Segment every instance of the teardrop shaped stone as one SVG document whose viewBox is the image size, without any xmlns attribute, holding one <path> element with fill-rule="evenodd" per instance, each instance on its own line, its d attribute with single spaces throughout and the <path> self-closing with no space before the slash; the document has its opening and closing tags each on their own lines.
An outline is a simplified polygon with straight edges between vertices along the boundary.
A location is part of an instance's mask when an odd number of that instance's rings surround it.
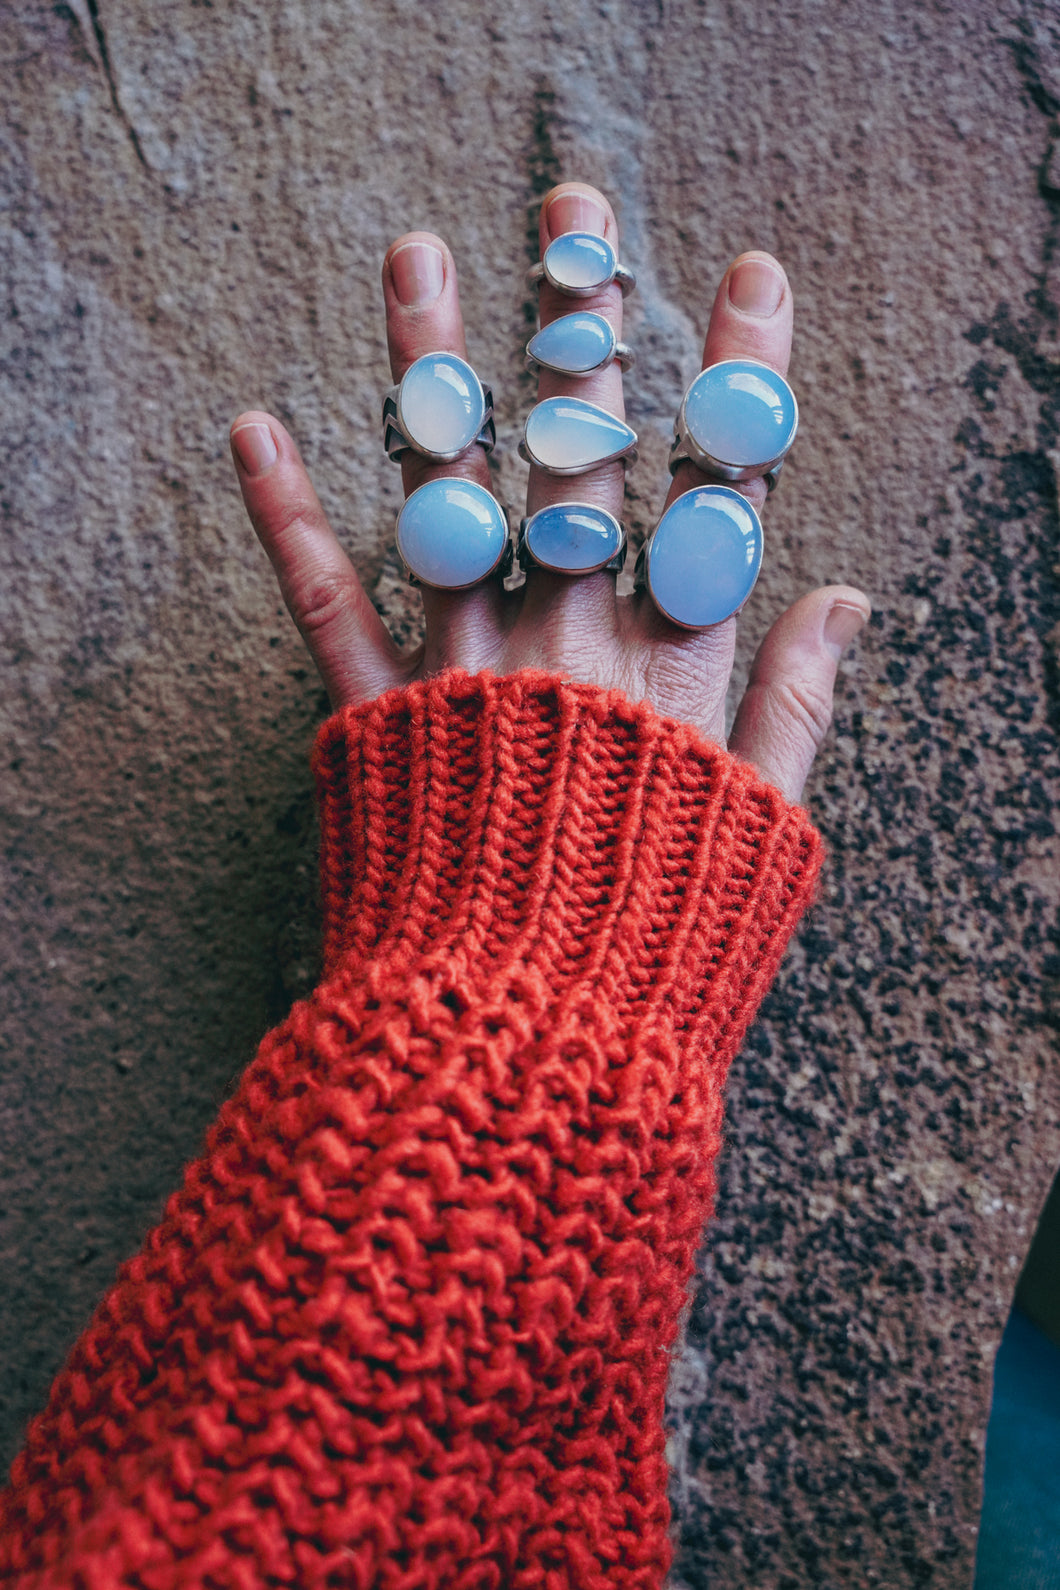
<svg viewBox="0 0 1060 1590">
<path fill-rule="evenodd" d="M 559 290 L 579 294 L 588 294 L 603 287 L 612 280 L 617 262 L 614 248 L 603 238 L 589 232 L 569 232 L 555 239 L 548 246 L 543 257 L 545 275 Z"/>
<path fill-rule="evenodd" d="M 563 316 L 542 327 L 530 340 L 526 350 L 530 357 L 551 370 L 572 375 L 583 375 L 600 368 L 612 355 L 616 340 L 614 330 L 603 316 L 586 310 Z"/>
<path fill-rule="evenodd" d="M 424 484 L 407 499 L 397 518 L 396 546 L 407 567 L 425 584 L 444 589 L 460 589 L 473 585 L 491 573 L 501 561 L 508 539 L 508 527 L 505 515 L 494 497 L 477 483 L 451 478 L 440 478 Z"/>
<path fill-rule="evenodd" d="M 799 414 L 794 394 L 785 379 L 765 365 L 753 360 L 727 360 L 714 365 L 701 372 L 690 385 L 683 402 L 684 419 L 689 435 L 703 453 L 720 465 L 735 469 L 766 469 L 785 456 L 794 439 Z"/>
<path fill-rule="evenodd" d="M 398 404 L 398 423 L 408 441 L 427 456 L 451 460 L 474 442 L 484 422 L 485 408 L 482 386 L 469 364 L 454 354 L 438 352 L 422 356 L 410 366 L 401 383 Z"/>
<path fill-rule="evenodd" d="M 636 446 L 637 435 L 625 422 L 596 405 L 574 397 L 552 397 L 539 402 L 527 417 L 524 434 L 524 444 L 530 460 L 549 472 L 560 475 L 574 474 L 623 456 Z"/>
<path fill-rule="evenodd" d="M 526 522 L 525 539 L 527 548 L 536 562 L 546 568 L 559 572 L 573 574 L 589 573 L 602 568 L 619 552 L 622 544 L 622 530 L 618 521 L 605 510 L 594 505 L 575 503 L 559 503 L 540 510 Z"/>
<path fill-rule="evenodd" d="M 720 623 L 739 610 L 751 592 L 761 567 L 763 548 L 762 526 L 753 507 L 738 493 L 727 487 L 711 486 L 683 493 L 664 513 L 647 545 L 645 575 L 651 596 L 662 613 L 678 625 L 698 630 Z"/>
</svg>

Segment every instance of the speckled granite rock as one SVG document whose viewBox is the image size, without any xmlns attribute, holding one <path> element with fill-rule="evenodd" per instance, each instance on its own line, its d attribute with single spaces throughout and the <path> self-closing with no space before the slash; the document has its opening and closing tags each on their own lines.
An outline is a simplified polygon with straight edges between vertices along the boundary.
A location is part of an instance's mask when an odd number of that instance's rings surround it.
<svg viewBox="0 0 1060 1590">
<path fill-rule="evenodd" d="M 399 483 L 376 446 L 376 403 L 387 378 L 376 273 L 388 237 L 414 225 L 444 230 L 459 256 L 472 357 L 500 395 L 499 489 L 518 498 L 515 425 L 532 396 L 517 348 L 532 311 L 520 274 L 535 255 L 532 204 L 561 175 L 597 181 L 615 197 L 642 288 L 630 305 L 640 360 L 628 394 L 643 453 L 630 481 L 632 522 L 643 529 L 659 507 L 668 422 L 694 362 L 715 276 L 741 247 L 775 248 L 791 269 L 801 312 L 792 374 L 803 405 L 803 435 L 769 515 L 767 563 L 743 625 L 741 668 L 769 619 L 808 585 L 851 577 L 872 591 L 878 616 L 840 681 L 836 729 L 808 795 L 832 849 L 825 891 L 733 1076 L 721 1201 L 671 1385 L 679 1582 L 691 1587 L 969 1585 L 992 1357 L 1036 1213 L 1060 1156 L 1056 1010 L 1060 388 L 1060 36 L 1044 0 L 972 5 L 711 3 L 455 4 L 86 0 L 49 7 L 13 0 L 0 24 L 8 108 L 0 173 L 9 300 L 0 349 L 4 423 L 2 635 L 5 653 L 2 956 L 0 1405 L 7 1456 L 92 1304 L 153 1215 L 256 1038 L 314 976 L 313 821 L 305 751 L 324 702 L 241 515 L 225 449 L 228 418 L 251 402 L 274 407 L 299 437 L 324 499 L 386 610 L 408 633 L 417 621 L 387 549 Z"/>
</svg>

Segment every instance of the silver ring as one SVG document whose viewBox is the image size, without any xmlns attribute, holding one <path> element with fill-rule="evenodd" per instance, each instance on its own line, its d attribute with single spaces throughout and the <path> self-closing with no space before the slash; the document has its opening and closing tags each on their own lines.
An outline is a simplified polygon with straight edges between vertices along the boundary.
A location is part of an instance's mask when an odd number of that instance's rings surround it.
<svg viewBox="0 0 1060 1590">
<path fill-rule="evenodd" d="M 637 434 L 625 422 L 605 409 L 575 397 L 551 397 L 538 402 L 528 415 L 519 449 L 521 458 L 552 475 L 569 477 L 620 459 L 631 462 L 636 458 Z"/>
<path fill-rule="evenodd" d="M 410 583 L 446 590 L 468 589 L 495 574 L 506 576 L 512 565 L 512 542 L 506 513 L 491 493 L 475 482 L 448 476 L 430 480 L 408 496 L 397 517 L 396 547 Z"/>
<path fill-rule="evenodd" d="M 452 462 L 477 441 L 488 453 L 495 445 L 492 391 L 483 385 L 467 361 L 452 353 L 439 351 L 423 355 L 411 364 L 400 383 L 390 388 L 384 398 L 382 415 L 384 447 L 391 460 L 398 461 L 409 449 L 437 462 Z"/>
<path fill-rule="evenodd" d="M 698 374 L 685 392 L 676 420 L 676 433 L 668 461 L 671 474 L 686 460 L 708 475 L 736 483 L 762 477 L 773 490 L 781 464 L 794 442 L 798 426 L 798 405 L 789 383 L 768 365 L 751 359 L 734 359 L 711 365 Z"/>
<path fill-rule="evenodd" d="M 646 590 L 660 613 L 671 622 L 687 630 L 707 629 L 730 618 L 744 605 L 759 575 L 764 548 L 762 527 L 756 511 L 747 499 L 728 486 L 708 485 L 685 492 L 670 505 L 643 546 L 637 560 L 634 581 L 636 588 Z"/>
<path fill-rule="evenodd" d="M 586 376 L 617 362 L 625 372 L 636 362 L 633 350 L 626 344 L 619 341 L 613 328 L 604 316 L 581 309 L 557 318 L 539 329 L 526 345 L 526 369 L 539 367 L 572 377 Z"/>
<path fill-rule="evenodd" d="M 606 510 L 596 505 L 577 502 L 563 502 L 549 505 L 521 521 L 515 556 L 525 573 L 533 564 L 555 573 L 572 576 L 586 575 L 603 570 L 619 571 L 624 566 L 627 544 L 625 531 L 619 520 Z"/>
<path fill-rule="evenodd" d="M 541 261 L 530 268 L 526 279 L 530 287 L 539 286 L 544 279 L 562 293 L 576 297 L 587 297 L 601 291 L 613 282 L 617 283 L 624 294 L 632 290 L 636 282 L 634 271 L 618 262 L 614 248 L 606 239 L 589 232 L 569 232 L 555 239 L 548 245 Z"/>
</svg>

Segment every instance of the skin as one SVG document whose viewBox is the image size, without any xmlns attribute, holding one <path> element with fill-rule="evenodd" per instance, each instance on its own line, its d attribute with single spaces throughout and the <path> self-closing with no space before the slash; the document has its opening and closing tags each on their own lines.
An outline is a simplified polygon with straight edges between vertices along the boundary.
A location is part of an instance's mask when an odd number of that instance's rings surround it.
<svg viewBox="0 0 1060 1590">
<path fill-rule="evenodd" d="M 697 634 L 679 630 L 662 617 L 645 594 L 616 598 L 614 576 L 606 572 L 573 580 L 533 568 L 522 590 L 507 594 L 496 580 L 460 593 L 423 588 L 426 640 L 413 655 L 402 654 L 390 637 L 323 514 L 293 440 L 274 416 L 249 410 L 232 425 L 233 456 L 247 511 L 273 566 L 283 595 L 337 710 L 451 666 L 504 674 L 529 666 L 621 691 L 695 727 L 708 739 L 724 745 L 725 700 L 732 668 L 737 617 Z M 838 657 L 871 613 L 866 595 L 851 587 L 831 585 L 802 597 L 771 626 L 759 648 L 729 741 L 730 751 L 751 763 L 790 799 L 798 799 L 830 721 Z M 415 359 L 432 350 L 466 354 L 455 263 L 444 241 L 430 233 L 409 233 L 393 242 L 382 265 L 388 344 L 395 383 Z M 729 358 L 753 357 L 785 374 L 792 344 L 792 292 L 781 267 L 770 255 L 754 250 L 733 262 L 718 288 L 705 337 L 703 366 Z M 539 220 L 542 253 L 553 237 L 575 229 L 602 233 L 619 249 L 616 219 L 604 195 L 583 184 L 565 182 L 545 196 Z M 621 517 L 625 473 L 620 462 L 560 480 L 531 467 L 526 512 L 563 500 L 593 501 Z M 623 415 L 622 372 L 616 364 L 576 382 L 542 370 L 538 396 L 577 395 Z M 490 487 L 485 453 L 475 444 L 454 463 L 438 465 L 409 453 L 401 464 L 406 495 L 435 476 L 463 476 Z M 622 293 L 613 285 L 577 306 L 598 311 L 622 334 Z M 542 325 L 571 310 L 573 302 L 544 283 L 539 292 Z M 710 480 L 686 462 L 671 482 L 666 502 Z M 761 510 L 767 490 L 758 479 L 738 488 Z M 410 304 L 409 275 L 437 295 Z"/>
</svg>

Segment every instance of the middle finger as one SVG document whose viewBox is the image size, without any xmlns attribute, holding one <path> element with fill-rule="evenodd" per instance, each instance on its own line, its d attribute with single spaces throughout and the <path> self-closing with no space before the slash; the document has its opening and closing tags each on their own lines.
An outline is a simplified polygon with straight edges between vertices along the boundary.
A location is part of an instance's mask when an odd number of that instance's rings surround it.
<svg viewBox="0 0 1060 1590">
<path fill-rule="evenodd" d="M 606 571 L 584 576 L 566 576 L 532 566 L 528 572 L 524 614 L 539 633 L 543 621 L 551 631 L 574 631 L 593 645 L 600 639 L 600 626 L 613 627 L 615 620 L 615 577 Z M 553 503 L 576 501 L 602 507 L 621 520 L 625 486 L 625 467 L 621 461 L 589 469 L 576 476 L 555 476 L 531 464 L 527 500 L 528 516 Z M 618 226 L 610 205 L 599 191 L 584 184 L 566 183 L 553 190 L 542 203 L 539 222 L 541 256 L 552 240 L 571 232 L 586 232 L 603 237 L 618 251 Z M 622 370 L 617 358 L 605 367 L 582 377 L 540 368 L 537 398 L 572 397 L 586 400 L 620 419 L 624 417 Z M 539 320 L 542 328 L 574 312 L 594 312 L 607 320 L 618 340 L 622 333 L 622 291 L 615 281 L 589 298 L 570 297 L 543 280 L 539 289 Z"/>
</svg>

